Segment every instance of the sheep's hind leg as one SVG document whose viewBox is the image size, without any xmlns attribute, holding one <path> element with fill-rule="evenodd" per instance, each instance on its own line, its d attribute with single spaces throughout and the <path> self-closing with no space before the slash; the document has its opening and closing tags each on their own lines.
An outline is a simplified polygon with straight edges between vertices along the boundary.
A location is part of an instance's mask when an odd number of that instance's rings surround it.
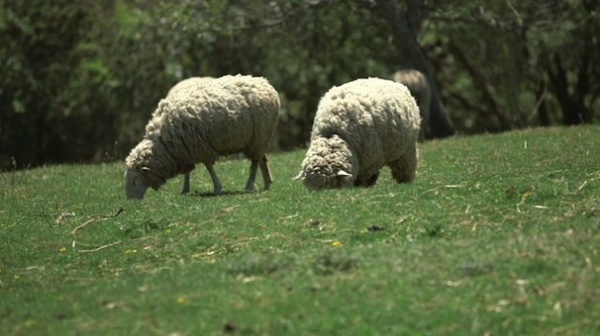
<svg viewBox="0 0 600 336">
<path fill-rule="evenodd" d="M 250 174 L 245 188 L 246 192 L 251 192 L 254 190 L 254 186 L 258 168 L 259 163 L 258 160 L 252 159 L 251 161 Z"/>
<path fill-rule="evenodd" d="M 213 190 L 214 195 L 218 195 L 221 194 L 222 188 L 222 186 L 217 176 L 213 166 L 212 164 L 205 164 L 206 168 L 210 174 L 214 187 L 214 192 Z"/>
<path fill-rule="evenodd" d="M 266 155 L 264 155 L 260 160 L 260 164 L 261 174 L 263 178 L 264 186 L 264 190 L 268 190 L 269 189 L 271 184 L 272 184 L 272 177 L 270 171 L 269 165 L 268 164 L 268 160 Z"/>
<path fill-rule="evenodd" d="M 418 151 L 415 143 L 409 148 L 407 150 L 398 160 L 388 163 L 389 168 L 390 167 L 393 178 L 399 183 L 406 183 L 414 181 L 416 175 L 416 171 L 418 160 Z"/>
<path fill-rule="evenodd" d="M 184 173 L 183 185 L 182 189 L 181 194 L 185 194 L 189 193 L 190 189 L 190 173 L 186 173 L 185 175 Z"/>
</svg>

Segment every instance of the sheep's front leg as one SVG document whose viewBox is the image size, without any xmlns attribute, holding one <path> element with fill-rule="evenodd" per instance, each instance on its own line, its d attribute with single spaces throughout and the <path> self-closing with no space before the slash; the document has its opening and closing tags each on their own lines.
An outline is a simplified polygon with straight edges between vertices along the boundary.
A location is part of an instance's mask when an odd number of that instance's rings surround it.
<svg viewBox="0 0 600 336">
<path fill-rule="evenodd" d="M 195 169 L 195 165 L 190 165 L 186 167 L 184 171 L 183 185 L 182 189 L 181 194 L 185 194 L 189 193 L 190 189 L 190 175 L 192 170 Z"/>
<path fill-rule="evenodd" d="M 256 160 L 252 159 L 251 161 L 250 174 L 245 188 L 246 192 L 251 192 L 254 190 L 254 186 L 257 172 L 258 168 L 258 160 Z"/>
<path fill-rule="evenodd" d="M 190 173 L 186 173 L 185 175 L 184 173 L 183 185 L 182 189 L 181 194 L 185 194 L 189 193 L 190 189 Z"/>
<path fill-rule="evenodd" d="M 221 194 L 222 188 L 222 186 L 220 182 L 214 169 L 213 164 L 205 164 L 206 169 L 207 169 L 211 176 L 212 181 L 214 186 L 214 195 L 218 195 Z"/>
<path fill-rule="evenodd" d="M 272 184 L 272 178 L 267 158 L 265 154 L 260 161 L 260 164 L 261 174 L 263 178 L 264 186 L 264 190 L 268 190 L 269 189 L 271 184 Z"/>
<path fill-rule="evenodd" d="M 364 180 L 355 180 L 354 185 L 355 186 L 366 187 L 370 187 L 374 185 L 377 181 L 379 176 L 379 172 L 375 173 L 375 174 Z"/>
</svg>

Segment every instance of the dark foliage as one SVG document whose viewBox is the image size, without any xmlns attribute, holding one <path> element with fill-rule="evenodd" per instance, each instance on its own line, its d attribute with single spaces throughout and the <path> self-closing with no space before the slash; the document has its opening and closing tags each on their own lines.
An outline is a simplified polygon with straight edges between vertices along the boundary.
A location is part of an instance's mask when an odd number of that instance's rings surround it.
<svg viewBox="0 0 600 336">
<path fill-rule="evenodd" d="M 390 0 L 366 1 L 311 0 L 243 1 L 214 0 L 152 1 L 133 0 L 85 1 L 46 0 L 14 1 L 0 0 L 0 32 L 3 42 L 0 47 L 0 170 L 38 165 L 68 162 L 100 162 L 122 160 L 143 135 L 144 126 L 157 103 L 173 83 L 190 76 L 217 76 L 240 73 L 266 76 L 280 92 L 282 107 L 277 149 L 286 150 L 306 146 L 318 100 L 330 87 L 360 77 L 389 77 L 397 68 L 416 67 L 428 75 L 434 89 L 432 108 L 432 137 L 488 131 L 502 131 L 525 127 L 594 122 L 600 94 L 600 59 L 598 5 L 594 0 L 580 2 L 537 0 L 492 3 L 478 0 L 450 1 Z"/>
</svg>

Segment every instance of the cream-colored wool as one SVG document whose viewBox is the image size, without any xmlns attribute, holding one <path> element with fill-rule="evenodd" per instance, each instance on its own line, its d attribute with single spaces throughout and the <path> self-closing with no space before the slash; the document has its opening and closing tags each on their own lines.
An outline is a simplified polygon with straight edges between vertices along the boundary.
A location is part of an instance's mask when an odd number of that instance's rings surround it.
<svg viewBox="0 0 600 336">
<path fill-rule="evenodd" d="M 172 87 L 169 90 L 167 96 L 175 94 L 180 91 L 188 89 L 193 88 L 200 85 L 206 84 L 210 81 L 215 79 L 212 77 L 207 77 L 209 76 L 205 77 L 190 77 L 182 80 L 177 83 Z"/>
<path fill-rule="evenodd" d="M 425 140 L 425 134 L 429 128 L 431 97 L 431 89 L 427 77 L 420 71 L 412 69 L 403 69 L 405 70 L 400 70 L 393 74 L 393 80 L 406 85 L 413 96 L 416 100 L 418 107 L 419 105 L 420 114 L 422 119 L 419 137 L 421 141 Z"/>
<path fill-rule="evenodd" d="M 167 96 L 171 96 L 177 94 L 181 91 L 188 90 L 194 88 L 198 88 L 208 83 L 209 81 L 214 80 L 214 77 L 204 76 L 206 77 L 190 77 L 182 80 L 175 84 L 168 92 Z M 185 194 L 189 193 L 190 189 L 190 173 L 184 173 L 183 184 L 181 194 Z M 156 111 L 162 111 L 161 109 Z"/>
<path fill-rule="evenodd" d="M 301 166 L 301 171 L 298 177 L 310 189 L 336 188 L 350 186 L 370 186 L 376 183 L 381 168 L 385 165 L 389 166 L 395 180 L 400 183 L 414 181 L 418 159 L 417 143 L 421 120 L 416 103 L 406 86 L 392 81 L 376 78 L 356 80 L 331 89 L 321 99 L 315 117 L 311 135 L 311 142 Z"/>
<path fill-rule="evenodd" d="M 145 191 L 148 187 L 158 190 L 168 179 L 180 174 L 187 174 L 193 169 L 196 163 L 203 163 L 210 173 L 213 181 L 215 194 L 221 193 L 221 185 L 213 167 L 219 156 L 237 153 L 242 153 L 251 160 L 250 176 L 246 184 L 246 191 L 252 191 L 258 167 L 260 167 L 265 189 L 268 189 L 272 181 L 267 161 L 266 154 L 277 127 L 280 103 L 277 92 L 264 78 L 238 75 L 217 78 L 186 89 L 180 90 L 160 101 L 152 119 L 148 122 L 143 140 L 134 148 L 126 159 L 127 170 L 125 178 L 126 194 L 128 198 L 143 198 Z"/>
</svg>

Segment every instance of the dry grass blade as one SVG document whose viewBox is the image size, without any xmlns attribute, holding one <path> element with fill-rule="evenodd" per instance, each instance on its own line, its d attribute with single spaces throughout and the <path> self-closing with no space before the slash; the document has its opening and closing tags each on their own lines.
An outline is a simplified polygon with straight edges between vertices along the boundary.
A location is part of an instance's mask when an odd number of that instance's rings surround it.
<svg viewBox="0 0 600 336">
<path fill-rule="evenodd" d="M 85 253 L 96 252 L 104 249 L 109 247 L 117 245 L 121 243 L 121 241 L 117 241 L 112 243 L 96 247 L 91 249 L 83 250 L 77 250 L 77 252 Z M 77 244 L 74 240 L 72 244 L 72 245 L 74 249 Z"/>
<path fill-rule="evenodd" d="M 92 218 L 88 220 L 82 224 L 74 228 L 71 233 L 74 235 L 90 224 L 96 222 L 105 220 L 113 218 L 117 216 L 122 213 L 123 209 L 124 208 L 120 208 L 116 213 L 110 215 L 98 216 Z"/>
</svg>

